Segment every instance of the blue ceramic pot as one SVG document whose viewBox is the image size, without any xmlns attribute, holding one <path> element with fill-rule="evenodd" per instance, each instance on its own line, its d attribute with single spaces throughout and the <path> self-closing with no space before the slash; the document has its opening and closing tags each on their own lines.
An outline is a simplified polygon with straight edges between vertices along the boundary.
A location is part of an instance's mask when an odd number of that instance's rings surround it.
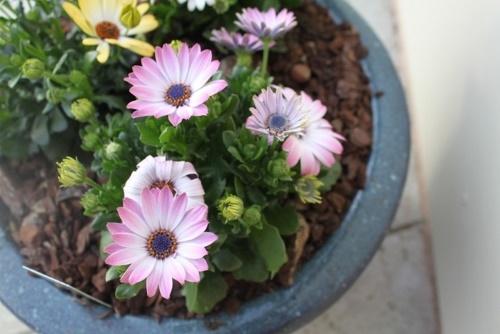
<svg viewBox="0 0 500 334">
<path fill-rule="evenodd" d="M 150 317 L 127 316 L 123 318 L 112 317 L 105 320 L 98 320 L 97 316 L 105 310 L 99 307 L 84 307 L 74 301 L 73 297 L 59 290 L 44 280 L 31 278 L 21 267 L 22 260 L 16 247 L 8 241 L 4 232 L 0 228 L 0 299 L 15 314 L 37 332 L 49 334 L 84 333 L 102 334 L 117 333 L 123 334 L 154 333 L 282 333 L 290 332 L 307 323 L 336 301 L 354 282 L 372 258 L 390 225 L 398 205 L 405 179 L 410 149 L 409 121 L 404 93 L 390 58 L 379 40 L 361 17 L 342 0 L 324 0 L 319 2 L 329 8 L 337 20 L 345 20 L 353 24 L 360 33 L 364 44 L 369 50 L 369 55 L 365 62 L 365 68 L 371 80 L 373 91 L 382 91 L 386 94 L 373 102 L 374 118 L 374 144 L 368 170 L 366 189 L 357 194 L 341 226 L 320 251 L 300 270 L 292 287 L 266 295 L 244 305 L 236 315 L 219 315 L 213 316 L 221 326 L 217 331 L 207 330 L 204 320 L 188 320 L 168 319 L 159 324 Z"/>
</svg>

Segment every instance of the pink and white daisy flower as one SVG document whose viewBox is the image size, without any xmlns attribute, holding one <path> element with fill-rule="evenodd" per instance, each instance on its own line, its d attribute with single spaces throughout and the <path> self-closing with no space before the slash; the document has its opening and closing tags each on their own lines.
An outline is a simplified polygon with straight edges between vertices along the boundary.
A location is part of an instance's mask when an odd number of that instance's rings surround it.
<svg viewBox="0 0 500 334">
<path fill-rule="evenodd" d="M 263 90 L 261 94 L 253 97 L 254 106 L 250 110 L 252 114 L 246 121 L 246 128 L 255 134 L 266 135 L 270 144 L 276 139 L 282 141 L 292 134 L 298 134 L 303 132 L 307 123 L 307 115 L 303 108 L 303 104 L 301 99 L 297 94 L 291 95 L 281 88 L 274 86 Z"/>
<path fill-rule="evenodd" d="M 217 241 L 217 236 L 209 232 L 205 232 L 208 226 L 207 215 L 207 206 L 199 205 L 191 209 L 187 209 L 188 198 L 186 194 L 175 195 L 168 189 L 145 189 L 142 194 L 139 203 L 127 197 L 118 211 L 122 223 L 108 223 L 107 228 L 111 234 L 112 242 L 105 250 L 109 256 L 105 259 L 106 264 L 113 266 L 128 265 L 128 268 L 121 278 L 121 282 L 131 285 L 146 281 L 146 289 L 148 297 L 153 297 L 159 290 L 162 297 L 166 299 L 170 298 L 174 279 L 181 284 L 200 281 L 200 272 L 208 270 L 208 264 L 204 258 L 207 254 L 206 247 Z"/>
<path fill-rule="evenodd" d="M 163 156 L 156 157 L 148 156 L 138 164 L 137 170 L 133 172 L 127 181 L 124 187 L 124 197 L 139 202 L 144 189 L 162 189 L 167 188 L 175 194 L 180 194 L 185 193 L 188 198 L 188 209 L 204 203 L 204 195 L 205 193 L 197 172 L 191 163 L 182 161 L 174 161 L 168 160 Z"/>
<path fill-rule="evenodd" d="M 136 65 L 133 70 L 125 80 L 132 85 L 130 91 L 137 99 L 129 103 L 127 107 L 135 110 L 131 116 L 135 118 L 150 116 L 157 118 L 168 116 L 170 122 L 175 126 L 193 116 L 202 116 L 207 115 L 208 109 L 205 103 L 209 98 L 223 90 L 227 85 L 226 80 L 216 80 L 210 81 L 211 77 L 217 72 L 220 66 L 220 62 L 212 59 L 212 53 L 209 49 L 202 51 L 198 43 L 191 48 L 183 42 L 178 53 L 168 44 L 156 48 L 155 55 L 156 60 L 149 58 L 142 58 L 142 66 Z"/>
<path fill-rule="evenodd" d="M 294 28 L 297 24 L 296 18 L 294 14 L 286 9 L 282 9 L 278 14 L 274 8 L 272 8 L 264 12 L 263 12 L 255 8 L 246 8 L 240 13 L 236 14 L 237 18 L 235 24 L 240 28 L 247 32 L 257 36 L 263 39 L 265 38 L 276 39 L 282 36 L 289 31 Z"/>
<path fill-rule="evenodd" d="M 219 30 L 213 30 L 210 40 L 228 49 L 235 51 L 242 51 L 252 53 L 259 51 L 263 49 L 263 44 L 261 40 L 256 36 L 248 33 L 242 34 L 234 32 L 228 32 L 224 27 Z"/>
<path fill-rule="evenodd" d="M 303 92 L 299 95 L 302 99 L 303 107 L 308 114 L 308 123 L 303 132 L 287 138 L 282 147 L 287 153 L 287 162 L 289 166 L 293 167 L 300 161 L 302 175 L 319 175 L 322 164 L 327 167 L 332 167 L 336 160 L 334 154 L 341 154 L 343 151 L 343 147 L 340 141 L 345 140 L 343 136 L 333 131 L 331 124 L 323 118 L 328 109 L 318 100 L 313 101 L 310 96 Z"/>
</svg>

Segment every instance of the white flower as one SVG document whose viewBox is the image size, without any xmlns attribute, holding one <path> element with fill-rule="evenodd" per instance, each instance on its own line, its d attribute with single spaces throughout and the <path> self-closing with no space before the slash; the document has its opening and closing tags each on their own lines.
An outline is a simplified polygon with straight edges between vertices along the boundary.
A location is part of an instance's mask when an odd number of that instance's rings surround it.
<svg viewBox="0 0 500 334">
<path fill-rule="evenodd" d="M 187 162 L 180 162 L 168 160 L 164 157 L 155 157 L 149 156 L 138 164 L 137 170 L 132 173 L 124 187 L 124 197 L 132 199 L 137 202 L 141 200 L 141 195 L 144 189 L 159 189 L 168 188 L 175 194 L 180 194 L 185 193 L 188 197 L 188 208 L 192 208 L 196 205 L 204 204 L 204 191 L 200 180 L 196 171 L 191 163 Z"/>
<path fill-rule="evenodd" d="M 178 3 L 183 4 L 187 2 L 187 7 L 189 11 L 199 10 L 200 11 L 204 10 L 205 6 L 207 5 L 212 6 L 215 4 L 215 0 L 178 0 Z"/>
</svg>

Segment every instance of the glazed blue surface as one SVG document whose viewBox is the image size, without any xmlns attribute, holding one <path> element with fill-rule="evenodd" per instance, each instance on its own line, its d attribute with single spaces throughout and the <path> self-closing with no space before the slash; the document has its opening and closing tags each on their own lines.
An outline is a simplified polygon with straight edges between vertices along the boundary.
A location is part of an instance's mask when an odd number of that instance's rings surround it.
<svg viewBox="0 0 500 334">
<path fill-rule="evenodd" d="M 74 301 L 72 296 L 62 292 L 46 281 L 32 278 L 21 268 L 22 260 L 17 249 L 7 239 L 4 231 L 0 230 L 0 298 L 7 307 L 37 332 L 46 334 L 113 333 L 127 334 L 150 333 L 183 333 L 288 333 L 310 321 L 337 300 L 355 281 L 374 255 L 391 223 L 399 202 L 406 175 L 410 149 L 410 138 L 408 114 L 403 91 L 394 68 L 387 53 L 379 40 L 363 20 L 342 0 L 325 0 L 317 2 L 328 7 L 336 19 L 351 22 L 360 33 L 364 44 L 369 50 L 369 55 L 365 62 L 365 68 L 370 78 L 374 91 L 382 91 L 386 94 L 373 102 L 374 112 L 374 145 L 369 164 L 366 189 L 358 193 L 342 225 L 323 248 L 298 273 L 295 285 L 264 296 L 244 305 L 236 316 L 218 315 L 211 318 L 223 324 L 216 332 L 206 329 L 205 320 L 188 320 L 168 319 L 159 324 L 150 317 L 127 316 L 123 318 L 111 317 L 105 320 L 98 320 L 97 316 L 106 310 L 100 307 L 84 307 Z"/>
</svg>

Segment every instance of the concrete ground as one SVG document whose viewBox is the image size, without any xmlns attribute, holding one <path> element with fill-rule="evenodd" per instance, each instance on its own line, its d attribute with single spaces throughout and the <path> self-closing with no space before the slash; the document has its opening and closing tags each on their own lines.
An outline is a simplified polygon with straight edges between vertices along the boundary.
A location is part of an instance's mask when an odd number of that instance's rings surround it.
<svg viewBox="0 0 500 334">
<path fill-rule="evenodd" d="M 434 275 L 427 224 L 423 220 L 419 187 L 417 161 L 413 157 L 407 183 L 399 211 L 392 228 L 372 262 L 351 289 L 333 306 L 321 316 L 294 334 L 365 334 L 436 334 L 440 331 L 434 283 Z M 348 0 L 366 19 L 377 32 L 389 50 L 404 79 L 404 68 L 400 59 L 397 21 L 394 14 L 391 0 Z M 0 304 L 0 326 L 2 334 L 26 334 L 32 332 Z"/>
</svg>

